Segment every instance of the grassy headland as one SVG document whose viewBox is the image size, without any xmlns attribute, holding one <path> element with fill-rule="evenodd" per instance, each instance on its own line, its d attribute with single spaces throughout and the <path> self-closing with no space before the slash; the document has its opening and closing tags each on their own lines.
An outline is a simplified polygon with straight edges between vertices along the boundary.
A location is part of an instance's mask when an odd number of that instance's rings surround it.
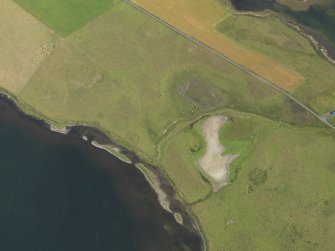
<svg viewBox="0 0 335 251">
<path fill-rule="evenodd" d="M 102 9 L 91 15 L 85 15 L 74 24 L 70 19 L 66 21 L 65 15 L 77 16 L 79 12 L 71 5 L 63 3 L 64 11 L 56 14 L 60 17 L 64 14 L 64 20 L 47 15 L 39 18 L 62 35 L 72 33 L 64 39 L 57 39 L 46 27 L 9 0 L 3 0 L 0 5 L 0 18 L 6 25 L 0 26 L 0 32 L 11 40 L 0 40 L 0 66 L 0 87 L 15 96 L 25 109 L 37 116 L 57 125 L 81 123 L 98 127 L 119 143 L 137 153 L 142 158 L 159 166 L 169 177 L 179 195 L 192 209 L 203 229 L 211 250 L 285 249 L 306 250 L 334 248 L 331 225 L 334 220 L 333 172 L 334 138 L 333 132 L 323 128 L 317 121 L 298 106 L 267 86 L 124 3 L 120 3 L 100 15 Z M 240 17 L 232 15 L 215 2 L 210 3 L 210 13 L 206 12 L 206 5 L 193 5 L 186 1 L 181 1 L 190 10 L 186 23 L 190 27 L 190 19 L 200 25 L 202 20 L 210 20 L 202 28 L 214 34 L 221 41 L 228 41 L 232 48 L 238 48 L 241 58 L 251 55 L 248 63 L 263 62 L 259 69 L 277 78 L 281 74 L 290 74 L 288 85 L 297 77 L 303 76 L 305 82 L 291 90 L 318 111 L 329 110 L 333 103 L 333 94 L 332 90 L 333 66 L 317 56 L 307 41 L 273 18 L 259 19 L 252 17 Z M 220 139 L 228 153 L 241 155 L 231 166 L 231 183 L 216 193 L 212 194 L 210 184 L 198 169 L 197 161 L 204 153 L 206 146 L 200 128 L 201 117 L 213 114 L 222 114 L 233 119 L 221 130 Z M 208 27 L 223 14 L 225 18 L 217 27 L 230 39 L 225 38 Z M 39 47 L 52 42 L 54 46 L 36 63 L 33 59 L 39 56 Z M 41 11 L 46 4 L 51 10 L 53 1 L 37 2 L 35 8 Z M 268 34 L 269 25 L 278 28 L 278 34 Z M 260 29 L 258 35 L 253 36 L 251 24 Z M 264 62 L 260 52 L 267 55 Z M 264 43 L 264 48 L 259 45 L 258 39 Z M 58 25 L 53 24 L 54 20 L 62 22 Z M 198 13 L 193 20 L 193 10 Z M 312 67 L 319 67 L 320 73 Z"/>
</svg>

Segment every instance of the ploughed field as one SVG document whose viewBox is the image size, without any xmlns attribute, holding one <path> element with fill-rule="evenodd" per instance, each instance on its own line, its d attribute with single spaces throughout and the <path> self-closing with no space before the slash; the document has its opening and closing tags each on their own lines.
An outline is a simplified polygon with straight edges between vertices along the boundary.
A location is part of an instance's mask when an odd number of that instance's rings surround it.
<svg viewBox="0 0 335 251">
<path fill-rule="evenodd" d="M 17 99 L 24 110 L 59 127 L 74 123 L 88 124 L 101 129 L 120 144 L 134 151 L 142 158 L 157 166 L 169 177 L 179 196 L 190 208 L 198 220 L 210 250 L 333 249 L 335 244 L 331 224 L 335 221 L 333 187 L 334 177 L 334 132 L 324 126 L 295 103 L 261 82 L 122 1 L 64 1 L 2 0 L 0 4 L 0 31 L 4 38 L 0 40 L 0 88 Z M 315 53 L 308 41 L 273 17 L 261 18 L 234 15 L 225 5 L 215 1 L 160 1 L 139 0 L 135 1 L 180 29 L 212 47 L 284 89 L 321 114 L 328 112 L 334 108 L 334 67 Z M 199 164 L 201 158 L 206 154 L 208 142 L 202 128 L 204 121 L 214 115 L 229 118 L 219 131 L 219 139 L 224 148 L 224 155 L 239 156 L 230 163 L 228 185 L 213 191 L 213 181 Z"/>
</svg>

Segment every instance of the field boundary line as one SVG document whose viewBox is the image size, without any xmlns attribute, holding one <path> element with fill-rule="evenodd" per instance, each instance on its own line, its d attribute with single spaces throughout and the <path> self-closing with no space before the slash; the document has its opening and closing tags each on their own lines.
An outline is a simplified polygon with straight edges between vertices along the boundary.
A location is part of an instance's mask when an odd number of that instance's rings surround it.
<svg viewBox="0 0 335 251">
<path fill-rule="evenodd" d="M 142 13 L 152 18 L 165 26 L 170 29 L 174 31 L 188 40 L 194 43 L 210 52 L 214 54 L 223 60 L 231 64 L 239 69 L 244 72 L 254 77 L 272 88 L 276 91 L 282 94 L 296 103 L 300 106 L 306 111 L 315 117 L 324 124 L 333 129 L 335 129 L 335 126 L 328 122 L 324 117 L 319 115 L 313 110 L 306 105 L 270 81 L 266 79 L 254 72 L 237 63 L 228 57 L 207 45 L 188 34 L 180 30 L 176 27 L 170 24 L 166 21 L 150 12 L 130 0 L 124 0 L 122 1 L 131 6 Z"/>
</svg>

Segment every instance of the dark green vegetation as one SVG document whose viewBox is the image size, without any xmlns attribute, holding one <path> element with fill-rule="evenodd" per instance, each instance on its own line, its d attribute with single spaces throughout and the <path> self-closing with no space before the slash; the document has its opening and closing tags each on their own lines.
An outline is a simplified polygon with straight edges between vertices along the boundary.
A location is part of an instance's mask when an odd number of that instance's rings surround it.
<svg viewBox="0 0 335 251">
<path fill-rule="evenodd" d="M 200 250 L 200 239 L 174 221 L 173 216 L 161 208 L 154 193 L 139 171 L 120 161 L 106 152 L 96 149 L 87 142 L 85 143 L 79 138 L 54 134 L 16 111 L 8 103 L 0 99 L 0 150 L 1 154 L 0 177 L 0 250 L 7 251 L 86 251 L 99 250 L 103 251 L 116 250 Z"/>
<path fill-rule="evenodd" d="M 89 22 L 94 18 L 100 15 L 104 12 L 112 8 L 116 4 L 120 2 L 120 0 L 101 0 L 97 1 L 87 0 L 68 0 L 64 1 L 60 0 L 15 0 L 17 3 L 30 12 L 39 19 L 46 24 L 57 33 L 62 36 L 65 36 L 78 29 Z"/>
</svg>

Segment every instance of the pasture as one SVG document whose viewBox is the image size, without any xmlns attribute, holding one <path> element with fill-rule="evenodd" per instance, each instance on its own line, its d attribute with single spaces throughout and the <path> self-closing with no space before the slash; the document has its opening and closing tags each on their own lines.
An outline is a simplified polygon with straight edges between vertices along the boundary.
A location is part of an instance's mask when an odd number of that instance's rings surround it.
<svg viewBox="0 0 335 251">
<path fill-rule="evenodd" d="M 313 106 L 316 110 L 320 110 L 323 113 L 330 112 L 328 111 L 334 110 L 335 104 L 335 90 L 333 91 L 329 91 L 329 92 L 319 96 L 310 101 L 312 108 Z"/>
<path fill-rule="evenodd" d="M 62 40 L 20 93 L 19 97 L 29 106 L 35 108 L 48 119 L 64 124 L 74 122 L 88 123 L 101 128 L 122 144 L 137 151 L 144 159 L 153 159 L 156 152 L 156 143 L 168 127 L 175 121 L 190 119 L 204 112 L 224 107 L 256 113 L 279 121 L 286 99 L 266 86 L 210 53 L 192 43 L 126 4 L 122 3 L 66 38 Z M 216 102 L 209 98 L 215 89 Z"/>
<path fill-rule="evenodd" d="M 200 150 L 199 142 L 196 141 L 203 139 L 191 131 L 186 130 L 186 132 L 177 134 L 165 144 L 161 151 L 161 157 L 159 164 L 167 174 L 172 181 L 180 196 L 189 203 L 196 201 L 203 198 L 210 193 L 212 189 L 211 185 L 202 175 L 196 164 L 196 160 L 194 153 Z"/>
<path fill-rule="evenodd" d="M 64 37 L 83 26 L 96 17 L 115 6 L 121 0 L 46 0 L 13 0 L 18 4 L 31 13 L 40 20 L 47 25 L 58 34 Z"/>
<path fill-rule="evenodd" d="M 2 0 L 0 3 L 0 31 L 1 35 L 0 44 L 0 87 L 14 94 L 18 94 L 34 73 L 43 60 L 52 51 L 57 39 L 45 26 L 41 24 L 33 17 L 18 6 L 11 0 Z"/>
<path fill-rule="evenodd" d="M 192 209 L 198 219 L 210 244 L 210 250 L 319 250 L 334 249 L 333 224 L 335 218 L 334 175 L 334 134 L 299 107 L 271 88 L 124 3 L 116 1 L 81 1 L 83 8 L 76 8 L 78 1 L 38 1 L 16 0 L 64 38 L 60 39 L 38 20 L 11 1 L 3 0 L 0 4 L 1 31 L 4 35 L 0 42 L 0 87 L 13 94 L 33 113 L 59 127 L 74 123 L 81 123 L 98 127 L 116 141 L 162 169 L 174 185 L 179 195 Z M 269 77 L 280 86 L 292 92 L 319 112 L 328 112 L 334 108 L 334 67 L 318 57 L 307 41 L 272 17 L 261 23 L 257 18 L 233 16 L 215 1 L 160 1 L 137 0 L 157 10 L 158 15 L 168 19 L 174 14 L 173 24 L 209 44 L 234 55 L 257 72 Z M 231 164 L 230 184 L 216 193 L 211 193 L 211 185 L 200 172 L 196 162 L 205 154 L 207 144 L 201 132 L 201 123 L 206 116 L 219 114 L 230 118 L 219 134 L 219 139 L 226 149 L 225 154 L 240 154 Z M 219 21 L 218 31 L 214 31 L 214 24 Z M 188 9 L 184 16 L 182 9 Z M 183 7 L 178 11 L 177 4 Z"/>
<path fill-rule="evenodd" d="M 333 124 L 334 126 L 335 124 L 335 117 L 331 117 L 329 120 L 329 122 Z"/>
<path fill-rule="evenodd" d="M 210 250 L 330 250 L 335 248 L 335 244 L 332 238 L 334 234 L 333 223 L 335 219 L 335 201 L 333 184 L 335 176 L 333 153 L 335 146 L 333 132 L 327 129 L 319 129 L 303 127 L 294 127 L 263 120 L 237 116 L 235 115 L 227 128 L 223 129 L 221 140 L 232 153 L 240 152 L 243 158 L 239 163 L 238 177 L 230 184 L 211 196 L 207 200 L 195 204 L 192 208 L 200 221 L 208 239 Z"/>
<path fill-rule="evenodd" d="M 221 110 L 212 114 L 222 114 L 231 118 L 220 131 L 220 141 L 226 149 L 225 154 L 240 154 L 239 158 L 233 161 L 231 168 L 230 183 L 217 192 L 206 195 L 206 178 L 201 175 L 197 161 L 207 147 L 203 137 L 199 133 L 199 127 L 204 120 L 200 120 L 191 126 L 186 126 L 176 134 L 169 138 L 164 145 L 160 165 L 168 174 L 173 181 L 175 186 L 182 189 L 180 195 L 189 202 L 203 229 L 208 241 L 210 250 L 314 250 L 315 248 L 326 249 L 335 245 L 329 237 L 333 234 L 332 223 L 335 219 L 335 209 L 334 190 L 332 184 L 335 177 L 333 155 L 333 150 L 335 146 L 334 135 L 330 129 L 325 129 L 300 126 L 292 126 L 285 123 L 279 123 L 250 114 L 237 112 L 230 110 Z M 325 230 L 327 235 L 322 235 Z M 209 184 L 207 180 L 207 190 Z"/>
</svg>

